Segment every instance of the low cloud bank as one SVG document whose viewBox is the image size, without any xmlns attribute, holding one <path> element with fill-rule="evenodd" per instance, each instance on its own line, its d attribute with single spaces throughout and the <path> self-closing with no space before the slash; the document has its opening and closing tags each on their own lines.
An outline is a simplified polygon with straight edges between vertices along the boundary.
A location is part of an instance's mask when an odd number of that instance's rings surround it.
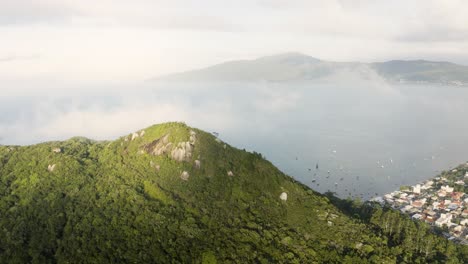
<svg viewBox="0 0 468 264">
<path fill-rule="evenodd" d="M 343 196 L 361 195 L 365 198 L 397 188 L 401 185 L 410 184 L 436 174 L 436 170 L 446 169 L 466 160 L 466 145 L 461 143 L 468 142 L 468 125 L 463 121 L 468 114 L 468 109 L 464 100 L 468 95 L 468 91 L 463 87 L 456 87 L 404 85 L 394 86 L 372 78 L 346 78 L 341 75 L 335 80 L 331 79 L 317 82 L 288 82 L 216 83 L 148 83 L 136 85 L 100 85 L 70 86 L 62 83 L 55 85 L 39 86 L 21 91 L 10 87 L 15 93 L 2 93 L 0 97 L 0 144 L 32 144 L 44 141 L 67 139 L 74 136 L 82 136 L 99 140 L 110 140 L 150 125 L 170 121 L 182 121 L 190 125 L 210 132 L 217 131 L 222 139 L 237 147 L 260 152 L 284 171 L 319 191 L 332 190 Z M 320 163 L 320 172 L 308 171 Z"/>
</svg>

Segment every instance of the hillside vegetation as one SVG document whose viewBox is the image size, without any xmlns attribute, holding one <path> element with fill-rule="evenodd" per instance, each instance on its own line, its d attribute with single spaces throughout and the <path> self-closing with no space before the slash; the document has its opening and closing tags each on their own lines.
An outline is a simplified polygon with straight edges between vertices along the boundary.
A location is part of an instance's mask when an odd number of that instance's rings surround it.
<svg viewBox="0 0 468 264">
<path fill-rule="evenodd" d="M 50 142 L 29 146 L 0 146 L 0 263 L 428 263 L 466 263 L 468 252 L 466 247 L 459 246 L 431 233 L 428 226 L 413 221 L 397 212 L 371 204 L 362 204 L 356 201 L 345 201 L 318 193 L 281 172 L 258 153 L 251 153 L 231 147 L 212 135 L 179 123 L 166 123 L 148 128 L 112 141 L 94 141 L 83 138 L 74 138 L 61 142 Z"/>
</svg>

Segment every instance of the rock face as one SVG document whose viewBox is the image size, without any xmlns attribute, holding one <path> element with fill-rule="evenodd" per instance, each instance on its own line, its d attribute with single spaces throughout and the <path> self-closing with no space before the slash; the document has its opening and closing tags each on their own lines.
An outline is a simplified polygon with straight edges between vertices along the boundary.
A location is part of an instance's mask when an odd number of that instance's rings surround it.
<svg viewBox="0 0 468 264">
<path fill-rule="evenodd" d="M 196 142 L 196 133 L 191 129 L 190 134 L 189 141 L 176 143 L 176 145 L 169 142 L 169 134 L 166 135 L 144 146 L 143 147 L 146 152 L 153 155 L 157 156 L 165 154 L 169 154 L 171 158 L 179 162 L 184 161 L 190 161 L 192 157 L 193 150 Z"/>
<path fill-rule="evenodd" d="M 190 131 L 190 135 L 189 142 L 193 145 L 194 145 L 196 141 L 196 132 L 192 130 Z"/>
<path fill-rule="evenodd" d="M 227 175 L 233 177 L 231 176 L 235 176 L 234 175 L 232 171 L 228 171 L 227 174 Z"/>
<path fill-rule="evenodd" d="M 147 153 L 157 156 L 169 153 L 172 147 L 172 143 L 170 142 L 169 141 L 169 134 L 168 134 L 148 144 L 143 147 Z"/>
<path fill-rule="evenodd" d="M 56 166 L 56 164 L 51 165 L 49 164 L 48 166 L 48 170 L 49 172 L 53 172 Z"/>
<path fill-rule="evenodd" d="M 195 160 L 195 168 L 200 169 L 201 165 L 201 162 L 199 160 Z"/>
<path fill-rule="evenodd" d="M 192 156 L 192 149 L 193 151 L 192 144 L 189 142 L 179 142 L 177 146 L 172 150 L 171 155 L 172 158 L 177 161 L 189 161 Z"/>
<path fill-rule="evenodd" d="M 62 149 L 61 151 L 61 148 L 54 148 L 51 150 L 55 153 L 61 153 Z"/>
<path fill-rule="evenodd" d="M 180 176 L 181 179 L 185 181 L 187 181 L 189 178 L 189 173 L 187 171 L 183 171 L 181 175 Z"/>
<path fill-rule="evenodd" d="M 196 134 L 197 133 L 192 130 L 191 129 L 190 134 L 189 141 L 185 142 L 179 142 L 175 148 L 171 151 L 171 156 L 174 160 L 179 161 L 188 161 L 192 158 L 192 154 L 194 146 L 196 142 Z"/>
<path fill-rule="evenodd" d="M 285 192 L 281 193 L 280 198 L 281 200 L 286 201 L 287 201 L 287 194 L 288 193 Z"/>
</svg>

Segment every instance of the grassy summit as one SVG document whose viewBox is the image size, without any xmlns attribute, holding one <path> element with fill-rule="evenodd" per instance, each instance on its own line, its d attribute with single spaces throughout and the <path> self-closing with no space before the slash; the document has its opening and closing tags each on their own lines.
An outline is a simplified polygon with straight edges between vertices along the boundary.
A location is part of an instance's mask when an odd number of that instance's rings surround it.
<svg viewBox="0 0 468 264">
<path fill-rule="evenodd" d="M 425 225 L 416 223 L 396 212 L 384 208 L 345 201 L 319 194 L 284 174 L 257 153 L 249 153 L 232 147 L 209 134 L 181 123 L 168 123 L 150 127 L 115 140 L 98 142 L 82 138 L 74 138 L 61 142 L 51 142 L 30 146 L 0 146 L 0 263 L 114 263 L 118 262 L 147 263 L 359 263 L 443 262 L 463 263 L 468 255 L 466 247 L 458 246 L 432 234 Z"/>
</svg>

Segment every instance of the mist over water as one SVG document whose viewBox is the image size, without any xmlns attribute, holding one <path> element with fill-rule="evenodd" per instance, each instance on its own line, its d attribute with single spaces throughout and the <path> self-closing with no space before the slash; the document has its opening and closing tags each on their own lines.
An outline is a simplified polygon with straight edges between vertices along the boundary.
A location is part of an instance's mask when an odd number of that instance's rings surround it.
<svg viewBox="0 0 468 264">
<path fill-rule="evenodd" d="M 342 197 L 361 196 L 365 199 L 391 191 L 402 185 L 410 185 L 435 176 L 438 172 L 468 160 L 468 124 L 466 120 L 468 91 L 467 87 L 428 85 L 391 85 L 382 81 L 340 78 L 341 81 L 221 83 L 162 83 L 152 82 L 135 85 L 88 86 L 84 90 L 74 86 L 38 87 L 33 94 L 12 90 L 0 93 L 0 144 L 31 144 L 47 140 L 62 140 L 74 136 L 84 136 L 95 139 L 113 139 L 153 124 L 169 121 L 180 121 L 207 131 L 220 133 L 221 139 L 238 148 L 260 152 L 283 171 L 316 190 L 322 192 L 330 190 Z"/>
</svg>

